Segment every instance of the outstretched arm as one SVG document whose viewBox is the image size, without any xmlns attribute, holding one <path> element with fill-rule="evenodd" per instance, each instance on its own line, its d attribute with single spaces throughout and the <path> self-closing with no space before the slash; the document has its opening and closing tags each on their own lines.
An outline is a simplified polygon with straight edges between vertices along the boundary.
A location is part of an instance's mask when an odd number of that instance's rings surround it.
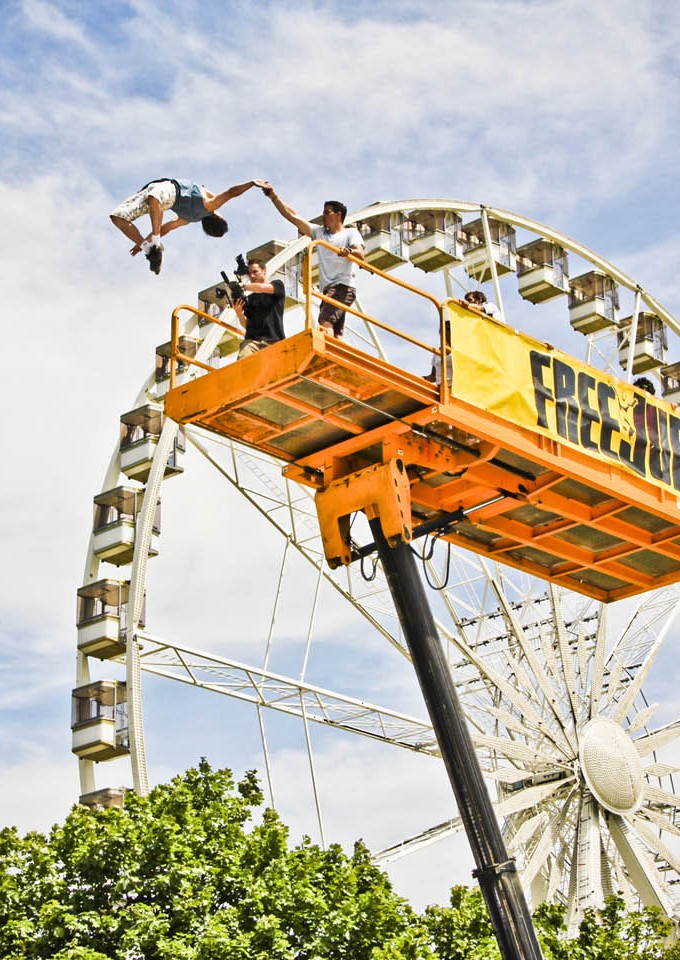
<svg viewBox="0 0 680 960">
<path fill-rule="evenodd" d="M 263 187 L 263 191 L 267 197 L 271 200 L 278 211 L 283 217 L 297 227 L 298 230 L 303 234 L 310 237 L 312 236 L 312 229 L 311 224 L 300 216 L 297 212 L 278 197 L 273 187 L 270 184 Z"/>
<path fill-rule="evenodd" d="M 254 186 L 264 187 L 267 181 L 259 179 L 255 179 L 241 184 L 235 185 L 216 195 L 206 192 L 205 208 L 210 212 L 213 212 L 230 200 L 243 194 Z"/>
</svg>

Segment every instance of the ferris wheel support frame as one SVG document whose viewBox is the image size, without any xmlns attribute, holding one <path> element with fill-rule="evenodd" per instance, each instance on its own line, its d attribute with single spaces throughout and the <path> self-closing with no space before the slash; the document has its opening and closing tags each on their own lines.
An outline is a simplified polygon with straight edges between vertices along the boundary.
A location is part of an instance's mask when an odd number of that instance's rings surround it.
<svg viewBox="0 0 680 960">
<path fill-rule="evenodd" d="M 380 518 L 369 520 L 375 542 L 427 707 L 477 867 L 474 874 L 478 880 L 490 914 L 496 938 L 504 960 L 541 960 L 541 952 L 513 858 L 509 856 L 497 822 L 454 683 L 443 653 L 436 624 L 410 548 L 404 541 L 390 547 L 383 533 Z"/>
<path fill-rule="evenodd" d="M 149 791 L 143 720 L 140 651 L 138 635 L 143 607 L 146 576 L 146 569 L 153 530 L 153 520 L 167 461 L 179 428 L 178 424 L 168 418 L 163 425 L 150 473 L 146 483 L 142 505 L 137 523 L 130 579 L 130 616 L 126 632 L 126 683 L 128 706 L 129 744 L 134 791 L 145 796 Z M 196 353 L 196 361 L 207 363 L 222 335 L 222 328 L 214 323 Z"/>
</svg>

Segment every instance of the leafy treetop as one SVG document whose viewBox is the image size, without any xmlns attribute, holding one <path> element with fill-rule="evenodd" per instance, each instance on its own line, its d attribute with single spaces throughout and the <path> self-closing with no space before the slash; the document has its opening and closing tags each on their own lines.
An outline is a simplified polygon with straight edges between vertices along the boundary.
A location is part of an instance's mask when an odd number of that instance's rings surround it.
<svg viewBox="0 0 680 960">
<path fill-rule="evenodd" d="M 47 837 L 35 832 L 21 837 L 14 827 L 0 830 L 0 957 L 5 960 L 263 960 L 493 960 L 500 957 L 480 891 L 455 886 L 448 906 L 430 906 L 421 917 L 393 891 L 387 877 L 372 862 L 368 849 L 359 841 L 349 857 L 337 844 L 324 851 L 307 839 L 289 850 L 287 830 L 272 810 L 265 810 L 256 822 L 253 815 L 264 799 L 253 771 L 236 783 L 229 770 L 213 770 L 204 759 L 199 765 L 143 797 L 129 794 L 124 809 L 90 810 L 77 806 Z M 650 910 L 626 914 L 621 900 L 612 897 L 601 911 L 587 911 L 577 939 L 565 940 L 563 909 L 542 904 L 534 918 L 547 960 L 680 960 L 680 949 L 666 944 L 671 925 L 660 913 Z"/>
</svg>

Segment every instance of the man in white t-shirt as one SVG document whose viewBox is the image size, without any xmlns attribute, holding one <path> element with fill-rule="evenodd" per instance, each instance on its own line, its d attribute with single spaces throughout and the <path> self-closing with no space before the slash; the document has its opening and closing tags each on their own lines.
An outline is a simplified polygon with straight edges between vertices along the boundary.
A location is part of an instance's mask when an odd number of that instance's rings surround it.
<svg viewBox="0 0 680 960">
<path fill-rule="evenodd" d="M 305 220 L 294 210 L 280 199 L 272 186 L 263 187 L 263 192 L 270 198 L 281 215 L 296 226 L 300 233 L 314 239 L 321 239 L 342 249 L 339 255 L 322 246 L 317 247 L 319 274 L 319 287 L 322 293 L 349 308 L 357 296 L 354 281 L 355 271 L 353 263 L 347 259 L 348 254 L 364 260 L 364 245 L 360 232 L 354 227 L 344 227 L 344 221 L 347 211 L 345 205 L 337 201 L 326 201 L 323 208 L 322 225 L 313 224 Z M 318 318 L 319 326 L 328 334 L 341 337 L 344 329 L 345 310 L 322 300 Z"/>
<path fill-rule="evenodd" d="M 496 305 L 488 301 L 483 291 L 476 290 L 467 292 L 464 297 L 464 301 L 471 306 L 500 322 L 505 322 L 500 310 Z M 441 381 L 441 353 L 434 353 L 431 371 L 423 378 L 439 385 Z M 448 381 L 451 382 L 452 374 L 452 359 L 450 351 L 451 342 L 450 337 L 451 329 L 448 321 L 445 325 L 446 346 L 448 347 L 446 368 Z"/>
<path fill-rule="evenodd" d="M 477 290 L 466 292 L 464 297 L 465 301 L 483 312 L 494 319 L 501 322 L 505 322 L 500 310 L 497 305 L 488 301 L 486 296 L 483 291 Z"/>
</svg>

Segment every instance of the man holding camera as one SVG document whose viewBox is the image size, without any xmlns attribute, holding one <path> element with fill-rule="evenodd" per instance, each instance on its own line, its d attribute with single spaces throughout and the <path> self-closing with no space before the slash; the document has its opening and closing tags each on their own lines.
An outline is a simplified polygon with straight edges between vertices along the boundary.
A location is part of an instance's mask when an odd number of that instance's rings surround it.
<svg viewBox="0 0 680 960">
<path fill-rule="evenodd" d="M 201 222 L 204 232 L 211 237 L 221 237 L 229 230 L 226 220 L 214 212 L 230 200 L 244 193 L 254 186 L 264 188 L 267 182 L 257 179 L 233 186 L 218 194 L 214 194 L 203 186 L 189 180 L 161 179 L 149 182 L 136 193 L 117 206 L 110 214 L 111 222 L 134 244 L 129 253 L 135 257 L 142 249 L 149 264 L 150 270 L 158 275 L 161 269 L 164 248 L 160 238 L 173 230 L 193 222 Z M 144 214 L 149 214 L 151 222 L 151 233 L 144 239 L 133 222 Z M 163 216 L 166 209 L 176 213 L 176 219 L 163 222 Z"/>
<path fill-rule="evenodd" d="M 247 298 L 237 300 L 234 304 L 234 310 L 245 329 L 245 335 L 240 346 L 237 359 L 253 354 L 271 344 L 282 340 L 285 336 L 283 325 L 283 317 L 285 298 L 285 290 L 283 282 L 278 279 L 267 281 L 266 264 L 258 259 L 248 259 L 248 281 L 241 284 L 243 289 L 250 294 Z"/>
<path fill-rule="evenodd" d="M 330 243 L 341 248 L 339 255 L 323 246 L 317 247 L 319 274 L 319 288 L 323 294 L 349 307 L 357 297 L 354 283 L 355 271 L 354 264 L 346 258 L 350 255 L 364 260 L 364 245 L 360 232 L 354 227 L 344 227 L 344 221 L 347 211 L 345 205 L 338 201 L 326 201 L 323 208 L 322 225 L 313 224 L 305 220 L 294 210 L 280 199 L 271 184 L 266 184 L 262 189 L 266 196 L 270 198 L 281 215 L 297 227 L 301 234 Z M 319 326 L 328 334 L 338 337 L 343 335 L 345 319 L 345 309 L 322 301 L 318 318 Z"/>
</svg>

